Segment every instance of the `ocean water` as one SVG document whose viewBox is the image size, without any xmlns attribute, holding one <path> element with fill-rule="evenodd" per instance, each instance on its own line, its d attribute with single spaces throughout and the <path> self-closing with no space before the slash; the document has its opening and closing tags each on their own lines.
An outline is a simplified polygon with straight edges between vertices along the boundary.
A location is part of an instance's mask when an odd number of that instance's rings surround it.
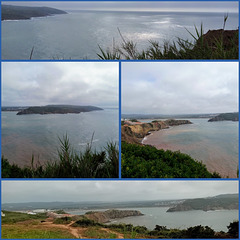
<svg viewBox="0 0 240 240">
<path fill-rule="evenodd" d="M 144 214 L 143 216 L 126 217 L 121 219 L 114 220 L 110 223 L 123 223 L 137 225 L 141 226 L 145 226 L 149 229 L 154 229 L 156 225 L 165 226 L 169 228 L 177 228 L 182 229 L 198 225 L 208 226 L 217 231 L 228 231 L 227 227 L 229 223 L 235 220 L 238 220 L 238 210 L 230 210 L 208 211 L 208 212 L 197 210 L 193 211 L 177 212 L 166 212 L 168 208 L 166 207 L 153 207 L 151 208 L 131 208 L 131 210 L 138 210 Z M 74 210 L 76 211 L 68 211 L 69 213 L 79 215 L 83 214 L 89 210 L 85 211 L 81 210 L 81 211 Z M 104 211 L 103 209 L 98 211 Z"/>
<path fill-rule="evenodd" d="M 208 119 L 189 119 L 193 124 L 184 125 L 171 127 L 172 128 L 158 131 L 144 138 L 143 143 L 155 146 L 159 149 L 168 149 L 174 151 L 180 150 L 182 153 L 186 153 L 195 159 L 205 164 L 210 171 L 216 171 L 225 177 L 237 177 L 238 161 L 238 122 L 226 121 L 212 122 L 208 122 Z"/>
<path fill-rule="evenodd" d="M 29 165 L 33 154 L 36 161 L 43 162 L 57 159 L 57 152 L 60 146 L 59 138 L 62 139 L 64 135 L 68 135 L 72 147 L 77 151 L 83 151 L 93 136 L 92 149 L 103 150 L 109 142 L 114 142 L 118 143 L 119 139 L 118 109 L 105 109 L 102 111 L 96 111 L 77 114 L 55 114 L 41 115 L 37 114 L 29 115 L 16 115 L 16 112 L 2 112 L 2 133 L 1 154 L 5 156 L 9 161 L 19 164 L 20 166 Z"/>
<path fill-rule="evenodd" d="M 30 20 L 8 21 L 2 21 L 2 59 L 29 59 L 32 47 L 34 46 L 33 59 L 98 59 L 97 54 L 99 51 L 98 45 L 105 49 L 108 47 L 111 48 L 113 44 L 118 45 L 122 42 L 118 29 L 119 28 L 124 38 L 135 41 L 139 49 L 146 48 L 149 44 L 149 40 L 159 41 L 160 42 L 176 40 L 176 37 L 192 40 L 190 35 L 185 28 L 193 33 L 195 32 L 194 25 L 196 25 L 199 30 L 202 22 L 205 33 L 210 29 L 219 29 L 223 27 L 224 13 L 204 13 L 166 12 L 162 13 L 156 12 L 114 12 L 74 11 L 67 14 L 38 18 L 33 18 Z M 230 12 L 225 29 L 238 29 L 238 15 Z"/>
</svg>

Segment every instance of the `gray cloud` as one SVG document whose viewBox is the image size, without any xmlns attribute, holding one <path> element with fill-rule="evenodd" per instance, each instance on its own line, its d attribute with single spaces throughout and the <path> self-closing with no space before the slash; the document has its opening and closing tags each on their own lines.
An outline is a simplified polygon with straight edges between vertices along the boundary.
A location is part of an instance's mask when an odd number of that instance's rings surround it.
<svg viewBox="0 0 240 240">
<path fill-rule="evenodd" d="M 2 106 L 24 106 L 35 105 L 58 104 L 90 105 L 94 105 L 106 107 L 118 107 L 118 63 L 108 63 L 100 62 L 96 63 L 90 62 L 11 62 L 4 62 L 2 65 Z"/>
<path fill-rule="evenodd" d="M 192 198 L 213 196 L 215 195 L 227 193 L 238 193 L 238 181 L 207 181 L 202 181 L 2 181 L 2 203 L 13 202 L 32 202 L 46 201 L 44 202 L 53 201 L 97 201 L 120 201 L 143 200 L 151 200 Z"/>
<path fill-rule="evenodd" d="M 145 63 L 123 63 L 122 68 L 122 113 L 145 113 L 168 114 L 201 113 L 213 113 L 238 111 L 238 63 L 234 62 L 170 62 L 157 62 Z"/>
<path fill-rule="evenodd" d="M 114 2 L 108 1 L 104 2 L 104 1 L 99 2 L 95 1 L 60 1 L 53 2 L 49 1 L 37 1 L 29 2 L 31 1 L 25 2 L 9 2 L 1 1 L 5 4 L 19 5 L 26 6 L 46 6 L 53 7 L 65 10 L 114 10 L 121 11 L 119 10 L 132 11 L 179 11 L 216 12 L 238 12 L 238 2 L 234 1 L 217 1 L 219 2 L 213 1 L 180 1 L 182 2 L 166 1 L 120 1 Z"/>
</svg>

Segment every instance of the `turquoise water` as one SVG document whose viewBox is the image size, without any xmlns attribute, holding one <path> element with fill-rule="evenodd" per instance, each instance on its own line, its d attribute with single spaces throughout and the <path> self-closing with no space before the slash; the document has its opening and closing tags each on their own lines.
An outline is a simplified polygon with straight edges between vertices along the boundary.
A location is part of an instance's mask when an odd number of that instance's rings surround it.
<svg viewBox="0 0 240 240">
<path fill-rule="evenodd" d="M 56 158 L 60 143 L 58 138 L 62 138 L 67 132 L 67 134 L 74 149 L 79 150 L 84 150 L 94 134 L 92 146 L 95 149 L 99 150 L 104 148 L 108 142 L 119 142 L 118 133 L 119 129 L 118 124 L 118 109 L 106 109 L 103 111 L 98 111 L 76 114 L 57 114 L 41 115 L 37 114 L 29 115 L 16 115 L 16 112 L 2 112 L 2 154 L 10 161 L 22 165 L 29 164 L 34 153 L 35 160 L 42 162 L 54 159 Z"/>
<path fill-rule="evenodd" d="M 208 226 L 212 228 L 216 231 L 228 231 L 227 227 L 229 223 L 235 220 L 238 220 L 238 210 L 228 210 L 210 211 L 206 212 L 198 210 L 198 211 L 173 212 L 166 212 L 168 208 L 166 207 L 155 207 L 151 208 L 131 208 L 131 210 L 138 210 L 144 214 L 143 216 L 128 217 L 116 220 L 116 219 L 110 223 L 127 223 L 135 225 L 145 226 L 150 229 L 154 229 L 155 225 L 165 226 L 169 228 L 178 228 L 182 229 L 198 225 Z M 81 211 L 76 210 L 67 212 L 78 215 L 80 215 L 90 210 L 85 211 L 81 210 Z M 104 211 L 103 209 L 98 211 Z"/>
<path fill-rule="evenodd" d="M 10 21 L 2 21 L 2 59 L 29 59 L 32 48 L 34 47 L 33 59 L 91 59 L 96 59 L 99 52 L 98 44 L 105 49 L 113 46 L 113 42 L 118 46 L 122 41 L 117 28 L 119 28 L 124 38 L 135 41 L 139 49 L 142 49 L 149 45 L 149 40 L 159 41 L 161 44 L 166 40 L 170 41 L 174 40 L 178 37 L 192 40 L 190 35 L 185 28 L 193 33 L 195 32 L 194 25 L 196 25 L 199 30 L 202 22 L 205 33 L 210 29 L 218 29 L 222 28 L 223 24 L 224 13 L 204 13 L 166 12 L 162 13 L 154 12 L 87 12 L 75 11 L 68 14 L 39 18 L 34 18 L 30 20 Z M 229 13 L 226 29 L 238 29 L 238 14 Z"/>
<path fill-rule="evenodd" d="M 184 153 L 187 153 L 195 159 L 204 163 L 210 171 L 218 171 L 222 176 L 237 177 L 238 161 L 238 122 L 227 121 L 215 122 L 208 122 L 208 119 L 189 119 L 193 124 L 172 127 L 169 129 L 161 130 L 146 137 L 143 141 L 144 144 L 149 144 L 155 146 L 160 149 L 167 149 L 175 151 L 179 150 Z"/>
</svg>

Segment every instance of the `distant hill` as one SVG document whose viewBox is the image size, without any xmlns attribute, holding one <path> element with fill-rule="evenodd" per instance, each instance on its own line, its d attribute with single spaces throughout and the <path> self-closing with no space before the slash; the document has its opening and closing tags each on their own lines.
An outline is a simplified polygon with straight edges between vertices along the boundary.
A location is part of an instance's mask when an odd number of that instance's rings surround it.
<svg viewBox="0 0 240 240">
<path fill-rule="evenodd" d="M 2 13 L 1 18 L 3 20 L 18 20 L 29 19 L 33 17 L 40 17 L 49 16 L 57 14 L 68 14 L 64 11 L 53 8 L 47 7 L 30 7 L 20 6 L 6 5 L 2 4 L 1 9 Z"/>
<path fill-rule="evenodd" d="M 190 211 L 193 210 L 213 211 L 214 210 L 229 210 L 238 209 L 239 207 L 239 199 L 238 194 L 223 194 L 214 197 L 204 198 L 189 199 L 175 206 L 168 209 L 167 212 Z"/>
<path fill-rule="evenodd" d="M 88 112 L 92 111 L 103 110 L 103 109 L 98 107 L 92 106 L 84 106 L 66 105 L 49 105 L 45 106 L 41 106 L 29 107 L 18 112 L 17 115 L 34 114 L 58 114 L 75 113 Z"/>
<path fill-rule="evenodd" d="M 208 122 L 221 121 L 239 121 L 239 113 L 237 112 L 233 113 L 223 113 L 216 116 L 208 120 Z"/>
</svg>

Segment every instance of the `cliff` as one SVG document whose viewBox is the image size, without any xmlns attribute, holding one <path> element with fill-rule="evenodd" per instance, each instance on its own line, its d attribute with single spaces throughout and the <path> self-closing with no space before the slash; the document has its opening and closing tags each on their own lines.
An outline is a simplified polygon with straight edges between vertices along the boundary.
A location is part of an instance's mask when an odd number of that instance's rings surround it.
<svg viewBox="0 0 240 240">
<path fill-rule="evenodd" d="M 169 128 L 169 126 L 176 126 L 184 124 L 193 124 L 188 120 L 180 120 L 168 119 L 170 120 L 162 121 L 153 121 L 150 123 L 146 123 L 132 122 L 124 121 L 122 126 L 121 127 L 121 140 L 129 143 L 138 143 L 138 145 L 145 136 L 150 134 L 151 132 Z"/>
<path fill-rule="evenodd" d="M 238 194 L 227 194 L 223 195 L 220 195 L 215 197 L 205 198 L 190 199 L 186 200 L 182 203 L 178 204 L 175 206 L 168 209 L 167 212 L 187 211 L 196 210 L 210 211 L 219 210 L 231 210 L 238 209 L 239 207 L 238 198 Z"/>
<path fill-rule="evenodd" d="M 208 122 L 221 121 L 239 121 L 239 113 L 237 112 L 235 113 L 223 113 L 216 116 L 208 120 Z"/>
<path fill-rule="evenodd" d="M 132 216 L 140 216 L 144 215 L 139 211 L 135 210 L 118 210 L 113 209 L 102 212 L 90 212 L 85 214 L 85 218 L 86 217 L 89 219 L 99 223 L 106 223 L 113 219 L 122 218 Z"/>
<path fill-rule="evenodd" d="M 65 105 L 46 105 L 48 106 L 44 106 L 30 107 L 26 109 L 24 109 L 18 112 L 17 115 L 34 114 L 58 114 L 75 113 L 88 112 L 92 111 L 103 110 L 103 109 L 98 107 L 92 106 L 83 106 Z"/>
<path fill-rule="evenodd" d="M 4 20 L 18 20 L 29 19 L 33 17 L 40 17 L 49 16 L 57 14 L 68 14 L 64 11 L 53 8 L 47 7 L 28 7 L 22 6 L 6 5 L 2 4 L 2 8 L 1 6 L 2 12 L 1 19 Z"/>
</svg>

